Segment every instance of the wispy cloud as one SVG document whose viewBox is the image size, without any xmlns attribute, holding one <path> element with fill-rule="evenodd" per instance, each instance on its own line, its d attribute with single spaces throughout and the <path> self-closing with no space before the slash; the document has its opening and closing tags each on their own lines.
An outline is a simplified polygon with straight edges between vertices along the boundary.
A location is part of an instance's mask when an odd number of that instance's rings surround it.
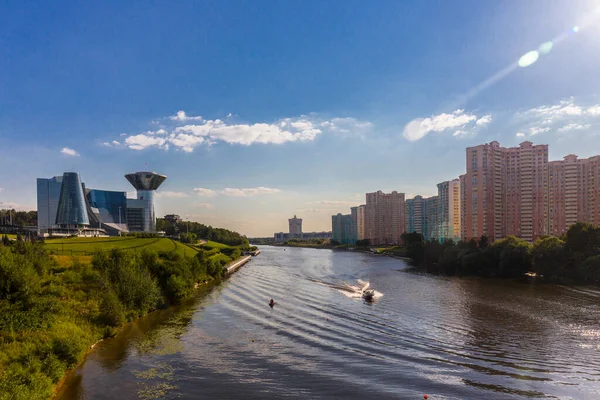
<svg viewBox="0 0 600 400">
<path fill-rule="evenodd" d="M 562 100 L 555 104 L 544 105 L 517 112 L 513 118 L 513 122 L 519 126 L 517 136 L 521 138 L 533 136 L 550 132 L 563 133 L 574 131 L 581 131 L 590 129 L 594 123 L 600 122 L 600 105 L 596 104 L 586 105 L 579 104 L 573 96 L 568 99 Z"/>
<path fill-rule="evenodd" d="M 191 152 L 198 146 L 209 145 L 219 142 L 241 145 L 264 144 L 280 144 L 291 142 L 313 141 L 319 135 L 325 132 L 340 133 L 346 134 L 355 132 L 363 135 L 372 128 L 372 123 L 352 118 L 334 118 L 326 120 L 313 114 L 292 118 L 285 118 L 272 122 L 238 123 L 218 119 L 210 120 L 205 120 L 201 117 L 189 117 L 184 111 L 180 111 L 174 116 L 168 117 L 174 126 L 148 131 L 141 133 L 127 135 L 123 143 L 128 147 L 135 150 L 141 150 L 152 147 L 167 149 L 171 146 L 186 152 Z"/>
<path fill-rule="evenodd" d="M 417 141 L 421 139 L 431 132 L 438 133 L 456 129 L 452 136 L 466 136 L 475 134 L 477 129 L 489 124 L 492 120 L 492 116 L 488 114 L 478 118 L 475 114 L 466 113 L 461 108 L 451 113 L 444 113 L 425 118 L 418 118 L 411 121 L 404 127 L 403 134 L 404 138 L 410 141 Z"/>
<path fill-rule="evenodd" d="M 79 154 L 76 150 L 66 147 L 64 147 L 60 152 L 65 155 L 70 156 L 79 156 Z"/>
<path fill-rule="evenodd" d="M 576 130 L 585 130 L 591 128 L 591 124 L 581 124 L 573 123 L 564 126 L 556 130 L 558 132 L 562 133 Z"/>
<path fill-rule="evenodd" d="M 200 196 L 205 197 L 212 197 L 218 195 L 228 196 L 235 197 L 251 197 L 259 195 L 264 195 L 280 193 L 279 189 L 265 187 L 261 187 L 249 188 L 226 188 L 217 190 L 202 188 L 194 188 L 193 192 Z"/>
<path fill-rule="evenodd" d="M 211 189 L 201 188 L 195 188 L 194 187 L 193 192 L 200 196 L 205 197 L 212 197 L 217 195 L 217 191 Z"/>
<path fill-rule="evenodd" d="M 211 203 L 200 202 L 196 202 L 192 204 L 194 205 L 193 206 L 197 208 L 212 209 L 214 208 L 214 205 Z"/>
<path fill-rule="evenodd" d="M 157 191 L 156 194 L 157 197 L 170 198 L 182 198 L 189 197 L 189 194 L 184 192 L 168 191 Z"/>
</svg>

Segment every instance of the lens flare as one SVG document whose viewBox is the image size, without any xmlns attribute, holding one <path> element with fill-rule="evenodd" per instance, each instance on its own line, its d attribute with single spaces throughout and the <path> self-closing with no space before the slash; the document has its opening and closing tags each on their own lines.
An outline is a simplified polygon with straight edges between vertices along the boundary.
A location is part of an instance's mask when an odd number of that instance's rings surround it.
<svg viewBox="0 0 600 400">
<path fill-rule="evenodd" d="M 549 54 L 553 47 L 553 44 L 551 40 L 540 45 L 539 49 L 538 49 L 541 54 Z"/>
<path fill-rule="evenodd" d="M 574 33 L 578 33 L 579 32 L 581 28 L 579 26 L 575 26 L 572 28 L 572 32 Z"/>
<path fill-rule="evenodd" d="M 533 64 L 538 60 L 539 56 L 539 55 L 538 51 L 533 50 L 528 52 L 519 58 L 518 65 L 521 67 L 527 67 Z"/>
</svg>

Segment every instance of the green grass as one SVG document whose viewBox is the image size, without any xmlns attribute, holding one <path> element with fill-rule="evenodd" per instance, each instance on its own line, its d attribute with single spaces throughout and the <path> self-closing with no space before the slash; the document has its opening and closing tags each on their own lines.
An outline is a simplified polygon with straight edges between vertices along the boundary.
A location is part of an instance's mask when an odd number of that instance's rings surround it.
<svg viewBox="0 0 600 400">
<path fill-rule="evenodd" d="M 75 256 L 88 255 L 98 251 L 108 251 L 113 249 L 132 250 L 151 250 L 159 252 L 165 251 L 166 252 L 174 251 L 181 255 L 193 256 L 198 252 L 191 247 L 167 238 L 146 238 L 124 237 L 110 237 L 108 238 L 79 238 L 57 239 L 49 239 L 45 241 L 46 249 L 51 252 L 58 254 L 71 255 Z"/>
<path fill-rule="evenodd" d="M 221 262 L 219 261 L 224 260 L 228 263 L 229 263 L 233 260 L 228 256 L 226 255 L 221 253 L 217 253 L 209 257 L 209 259 L 214 261 Z"/>
</svg>

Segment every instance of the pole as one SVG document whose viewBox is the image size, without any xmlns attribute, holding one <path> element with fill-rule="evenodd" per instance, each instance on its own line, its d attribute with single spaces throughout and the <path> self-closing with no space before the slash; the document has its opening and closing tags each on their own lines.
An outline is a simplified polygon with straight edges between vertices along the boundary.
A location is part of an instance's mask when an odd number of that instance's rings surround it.
<svg viewBox="0 0 600 400">
<path fill-rule="evenodd" d="M 121 236 L 121 231 L 122 233 L 121 228 L 122 230 L 121 223 L 121 206 L 117 207 L 119 208 L 119 236 Z"/>
</svg>

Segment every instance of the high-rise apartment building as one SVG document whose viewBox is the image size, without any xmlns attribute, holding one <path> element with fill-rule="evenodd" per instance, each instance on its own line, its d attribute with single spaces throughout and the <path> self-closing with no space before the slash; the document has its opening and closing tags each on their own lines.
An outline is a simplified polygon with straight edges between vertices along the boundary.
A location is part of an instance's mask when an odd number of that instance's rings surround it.
<svg viewBox="0 0 600 400">
<path fill-rule="evenodd" d="M 418 232 L 416 233 L 424 234 L 423 226 L 425 221 L 425 216 L 423 213 L 423 205 L 425 200 L 422 196 L 418 195 L 411 199 L 407 199 L 405 202 L 405 221 L 406 227 L 405 231 L 409 233 Z"/>
<path fill-rule="evenodd" d="M 351 213 L 346 215 L 338 214 L 332 216 L 332 239 L 337 242 L 341 244 L 352 245 L 356 243 L 356 239 L 354 235 L 355 230 Z"/>
<path fill-rule="evenodd" d="M 351 224 L 352 222 L 351 230 L 352 240 L 355 244 L 358 237 L 358 212 L 359 206 L 354 206 L 356 207 L 351 207 Z"/>
<path fill-rule="evenodd" d="M 365 211 L 366 205 L 361 205 L 358 207 L 357 216 L 357 240 L 362 240 L 366 238 L 365 233 Z"/>
<path fill-rule="evenodd" d="M 365 221 L 367 237 L 373 245 L 385 245 L 400 244 L 402 241 L 401 236 L 405 229 L 405 194 L 394 191 L 390 194 L 386 194 L 381 191 L 366 194 Z"/>
<path fill-rule="evenodd" d="M 600 225 L 600 155 L 586 159 L 580 159 L 572 154 L 559 161 L 548 162 L 548 189 L 547 234 L 559 236 L 567 231 L 569 227 L 577 222 L 585 222 Z"/>
<path fill-rule="evenodd" d="M 545 223 L 547 200 L 546 193 L 547 179 L 548 145 L 534 145 L 530 142 L 522 142 L 519 147 L 509 148 L 501 147 L 497 141 L 466 149 L 466 173 L 463 179 L 464 184 L 463 201 L 463 239 L 467 240 L 485 235 L 492 241 L 509 235 L 515 235 L 531 242 L 546 231 Z"/>
<path fill-rule="evenodd" d="M 295 214 L 294 217 L 289 219 L 288 218 L 289 226 L 289 233 L 291 237 L 296 237 L 300 238 L 302 235 L 302 218 L 297 218 Z"/>
<path fill-rule="evenodd" d="M 439 228 L 437 238 L 443 243 L 446 239 L 459 240 L 461 236 L 461 201 L 460 180 L 456 179 L 451 181 L 446 181 L 438 184 L 438 200 L 437 223 Z"/>
<path fill-rule="evenodd" d="M 424 199 L 423 204 L 423 213 L 424 217 L 423 228 L 423 235 L 425 240 L 431 240 L 435 239 L 439 240 L 440 236 L 440 230 L 438 218 L 439 202 L 439 196 L 433 196 L 428 198 Z"/>
</svg>

